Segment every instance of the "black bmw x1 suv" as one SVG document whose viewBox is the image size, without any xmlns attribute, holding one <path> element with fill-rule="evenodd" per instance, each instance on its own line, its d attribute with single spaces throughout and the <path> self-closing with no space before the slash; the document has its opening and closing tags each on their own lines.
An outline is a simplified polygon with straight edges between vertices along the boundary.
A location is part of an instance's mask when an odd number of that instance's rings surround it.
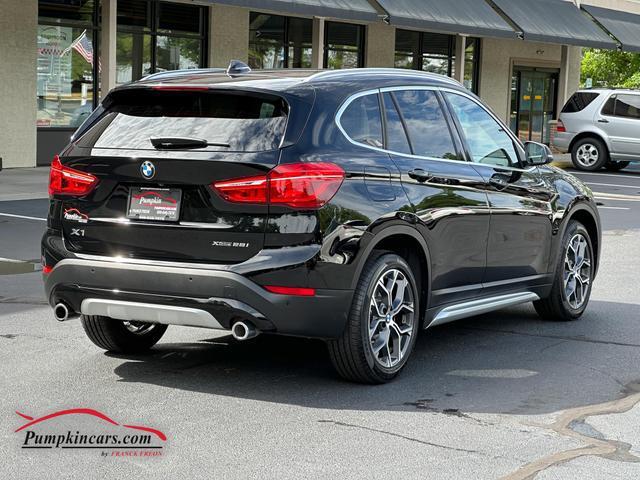
<svg viewBox="0 0 640 480">
<path fill-rule="evenodd" d="M 170 324 L 228 330 L 239 341 L 263 332 L 326 339 L 333 364 L 342 377 L 358 382 L 379 383 L 391 380 L 407 363 L 419 332 L 447 322 L 531 301 L 540 315 L 550 320 L 575 320 L 584 313 L 598 266 L 601 239 L 599 215 L 591 191 L 576 178 L 548 164 L 552 156 L 544 144 L 522 143 L 479 99 L 450 78 L 430 74 L 384 69 L 321 72 L 209 70 L 158 74 L 111 91 L 51 166 L 49 224 L 42 243 L 46 293 L 59 321 L 80 316 L 87 335 L 98 346 L 109 351 L 140 352 L 156 344 Z"/>
</svg>

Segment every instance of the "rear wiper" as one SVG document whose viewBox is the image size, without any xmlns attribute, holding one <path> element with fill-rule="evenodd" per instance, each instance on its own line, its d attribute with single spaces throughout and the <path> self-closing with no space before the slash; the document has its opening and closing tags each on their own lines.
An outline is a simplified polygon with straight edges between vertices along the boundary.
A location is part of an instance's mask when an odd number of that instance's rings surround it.
<svg viewBox="0 0 640 480">
<path fill-rule="evenodd" d="M 156 149 L 160 150 L 183 149 L 193 149 L 211 147 L 209 146 L 230 148 L 230 144 L 226 143 L 211 143 L 203 139 L 184 137 L 156 137 L 148 139 Z"/>
</svg>

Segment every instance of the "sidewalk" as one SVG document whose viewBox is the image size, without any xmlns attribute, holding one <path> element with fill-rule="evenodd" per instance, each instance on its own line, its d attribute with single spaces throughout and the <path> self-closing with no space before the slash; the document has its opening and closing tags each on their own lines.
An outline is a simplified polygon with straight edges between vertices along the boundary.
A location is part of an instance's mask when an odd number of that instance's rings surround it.
<svg viewBox="0 0 640 480">
<path fill-rule="evenodd" d="M 48 185 L 49 167 L 37 167 L 35 168 L 23 168 L 5 169 L 0 172 L 0 201 L 26 200 L 33 199 L 41 199 L 48 198 Z"/>
</svg>

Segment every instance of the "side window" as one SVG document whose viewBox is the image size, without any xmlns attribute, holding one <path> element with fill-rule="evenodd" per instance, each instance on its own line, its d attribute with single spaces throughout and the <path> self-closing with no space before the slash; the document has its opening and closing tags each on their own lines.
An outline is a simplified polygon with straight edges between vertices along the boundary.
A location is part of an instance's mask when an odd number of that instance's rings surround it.
<svg viewBox="0 0 640 480">
<path fill-rule="evenodd" d="M 518 165 L 518 158 L 513 141 L 500 124 L 483 108 L 474 101 L 464 96 L 452 93 L 445 93 L 458 119 L 464 133 L 473 162 L 501 166 L 511 166 Z"/>
<path fill-rule="evenodd" d="M 404 90 L 391 93 L 397 102 L 401 114 L 406 126 L 414 155 L 435 158 L 458 159 L 455 146 L 442 108 L 435 92 L 428 90 Z"/>
<path fill-rule="evenodd" d="M 382 123 L 378 94 L 371 94 L 359 97 L 352 101 L 343 113 L 340 119 L 340 123 L 348 136 L 354 141 L 362 144 L 379 148 L 383 147 Z"/>
<path fill-rule="evenodd" d="M 386 121 L 387 149 L 393 152 L 408 154 L 411 154 L 411 148 L 409 144 L 405 128 L 399 115 L 396 107 L 395 102 L 390 93 L 384 93 L 383 97 L 384 101 L 384 106 Z"/>
<path fill-rule="evenodd" d="M 640 119 L 640 95 L 634 95 L 622 94 L 617 96 L 615 108 L 615 115 L 622 117 L 636 119 Z"/>
<path fill-rule="evenodd" d="M 612 95 L 607 101 L 600 112 L 604 115 L 608 115 L 613 116 L 615 113 L 616 95 Z"/>
</svg>

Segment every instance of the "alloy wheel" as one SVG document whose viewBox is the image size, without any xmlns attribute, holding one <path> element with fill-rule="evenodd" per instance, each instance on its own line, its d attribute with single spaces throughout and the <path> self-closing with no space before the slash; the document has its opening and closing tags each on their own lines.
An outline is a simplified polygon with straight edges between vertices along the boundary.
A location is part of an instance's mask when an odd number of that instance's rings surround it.
<svg viewBox="0 0 640 480">
<path fill-rule="evenodd" d="M 587 240 L 582 234 L 578 233 L 572 237 L 568 244 L 565 255 L 564 268 L 564 291 L 566 299 L 570 306 L 576 310 L 582 307 L 586 301 L 590 286 L 592 270 L 591 254 Z"/>
<path fill-rule="evenodd" d="M 376 283 L 370 303 L 368 328 L 370 345 L 375 361 L 384 368 L 392 368 L 398 365 L 404 358 L 410 347 L 415 325 L 414 317 L 414 294 L 410 284 L 404 273 L 397 269 L 389 269 L 382 273 Z"/>
<path fill-rule="evenodd" d="M 585 167 L 590 167 L 594 165 L 599 160 L 600 154 L 598 148 L 594 145 L 590 143 L 585 143 L 578 148 L 576 155 L 578 163 Z"/>
</svg>

